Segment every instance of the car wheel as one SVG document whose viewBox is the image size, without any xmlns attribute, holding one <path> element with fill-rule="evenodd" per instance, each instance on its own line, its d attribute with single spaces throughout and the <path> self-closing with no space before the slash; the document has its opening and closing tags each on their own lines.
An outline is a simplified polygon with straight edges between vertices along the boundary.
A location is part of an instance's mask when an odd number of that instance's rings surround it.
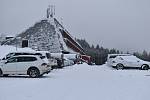
<svg viewBox="0 0 150 100">
<path fill-rule="evenodd" d="M 40 76 L 40 73 L 38 69 L 36 68 L 30 68 L 28 71 L 28 73 L 31 78 L 35 78 Z"/>
<path fill-rule="evenodd" d="M 0 70 L 0 77 L 3 76 L 3 73 L 1 69 Z"/>
<path fill-rule="evenodd" d="M 122 70 L 124 68 L 123 64 L 117 64 L 116 67 L 117 70 Z"/>
<path fill-rule="evenodd" d="M 147 65 L 142 65 L 141 68 L 143 70 L 148 70 L 149 68 L 149 66 Z"/>
</svg>

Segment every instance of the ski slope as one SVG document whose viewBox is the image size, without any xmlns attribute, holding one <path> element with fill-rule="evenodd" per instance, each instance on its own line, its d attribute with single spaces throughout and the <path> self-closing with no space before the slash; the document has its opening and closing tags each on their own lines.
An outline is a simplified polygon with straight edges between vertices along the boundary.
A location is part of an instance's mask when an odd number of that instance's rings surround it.
<svg viewBox="0 0 150 100">
<path fill-rule="evenodd" d="M 66 67 L 62 69 L 58 69 L 54 70 L 50 73 L 40 78 L 29 78 L 26 76 L 17 76 L 1 77 L 0 80 L 0 100 L 150 100 L 150 69 L 149 71 L 139 70 L 116 70 L 109 67 L 105 65 L 99 66 L 90 66 L 86 64 L 81 64 L 83 65 L 77 65 Z"/>
</svg>

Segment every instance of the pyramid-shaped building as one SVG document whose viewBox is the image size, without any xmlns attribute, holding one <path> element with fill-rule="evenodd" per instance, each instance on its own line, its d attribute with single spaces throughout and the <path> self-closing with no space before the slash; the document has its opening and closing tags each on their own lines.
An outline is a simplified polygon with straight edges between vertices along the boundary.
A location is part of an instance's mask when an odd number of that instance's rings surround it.
<svg viewBox="0 0 150 100">
<path fill-rule="evenodd" d="M 25 31 L 20 34 L 19 34 L 13 39 L 6 42 L 5 44 L 10 45 L 14 45 L 18 47 L 22 47 L 23 44 L 22 44 L 24 40 L 28 41 L 28 47 L 29 47 L 36 50 L 43 51 L 50 51 L 52 53 L 74 53 L 85 54 L 83 49 L 79 44 L 70 34 L 59 22 L 56 18 L 54 18 L 52 14 L 48 11 L 50 11 L 50 8 L 48 8 L 47 11 L 47 18 L 44 19 L 38 22 L 34 25 L 31 27 L 30 27 Z"/>
</svg>

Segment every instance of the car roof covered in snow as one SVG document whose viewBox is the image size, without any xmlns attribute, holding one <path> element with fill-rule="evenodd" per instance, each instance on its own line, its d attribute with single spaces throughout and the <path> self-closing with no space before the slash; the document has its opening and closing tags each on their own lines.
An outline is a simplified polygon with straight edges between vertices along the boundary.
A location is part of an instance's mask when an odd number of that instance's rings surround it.
<svg viewBox="0 0 150 100">
<path fill-rule="evenodd" d="M 131 61 L 136 60 L 141 60 L 135 56 L 131 55 L 133 56 L 117 56 L 116 58 L 122 57 L 120 58 L 123 58 L 125 60 L 133 60 Z"/>
<path fill-rule="evenodd" d="M 35 52 L 42 53 L 51 53 L 48 51 L 37 51 Z"/>
<path fill-rule="evenodd" d="M 31 53 L 35 52 L 36 52 L 36 51 L 30 48 L 20 48 L 12 46 L 6 45 L 2 45 L 4 46 L 0 46 L 0 59 L 4 58 L 7 54 L 15 52 L 31 52 L 29 53 L 33 52 Z"/>
<path fill-rule="evenodd" d="M 64 53 L 51 53 L 51 56 L 55 58 L 61 58 L 63 54 Z"/>
<path fill-rule="evenodd" d="M 12 57 L 36 57 L 41 58 L 37 55 L 19 55 L 15 56 Z"/>
<path fill-rule="evenodd" d="M 127 56 L 132 54 L 108 54 L 108 56 Z"/>
</svg>

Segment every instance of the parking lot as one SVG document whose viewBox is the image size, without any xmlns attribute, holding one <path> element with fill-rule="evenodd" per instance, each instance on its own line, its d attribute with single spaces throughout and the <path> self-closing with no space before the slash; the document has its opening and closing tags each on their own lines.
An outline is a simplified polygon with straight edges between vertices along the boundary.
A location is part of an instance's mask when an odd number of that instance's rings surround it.
<svg viewBox="0 0 150 100">
<path fill-rule="evenodd" d="M 56 69 L 47 75 L 42 76 L 44 77 L 38 78 L 30 78 L 27 76 L 17 76 L 1 77 L 0 80 L 0 100 L 19 100 L 17 99 L 26 100 L 149 100 L 150 86 L 150 71 L 141 70 L 133 69 L 118 70 L 105 66 L 107 65 L 97 66 L 90 66 L 86 64 L 81 64 L 83 65 L 77 65 L 66 67 L 62 69 Z"/>
</svg>

